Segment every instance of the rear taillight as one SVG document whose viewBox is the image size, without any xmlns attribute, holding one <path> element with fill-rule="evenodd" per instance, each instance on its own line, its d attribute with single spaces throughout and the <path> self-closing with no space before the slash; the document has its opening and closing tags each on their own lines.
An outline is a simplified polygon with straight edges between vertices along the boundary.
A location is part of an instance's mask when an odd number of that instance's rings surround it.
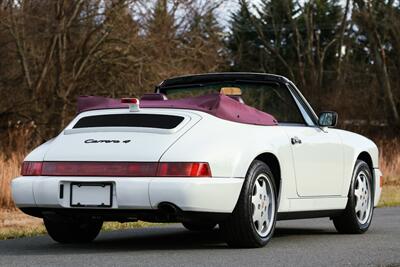
<svg viewBox="0 0 400 267">
<path fill-rule="evenodd" d="M 195 162 L 197 163 L 181 162 L 168 162 L 164 163 L 160 163 L 158 169 L 157 176 L 166 177 L 211 177 L 211 172 L 208 163 L 201 163 Z"/>
<path fill-rule="evenodd" d="M 24 176 L 40 176 L 42 173 L 42 169 L 43 163 L 41 162 L 36 162 L 26 161 L 22 163 L 21 175 Z"/>
<path fill-rule="evenodd" d="M 208 163 L 188 162 L 165 162 L 161 163 L 153 162 L 24 162 L 22 166 L 22 176 L 88 176 L 111 177 L 211 177 L 211 171 Z"/>
</svg>

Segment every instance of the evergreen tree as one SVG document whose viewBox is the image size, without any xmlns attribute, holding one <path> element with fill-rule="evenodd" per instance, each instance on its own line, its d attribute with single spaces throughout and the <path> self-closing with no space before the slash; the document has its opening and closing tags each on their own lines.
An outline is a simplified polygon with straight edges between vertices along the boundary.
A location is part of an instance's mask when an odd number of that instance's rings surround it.
<svg viewBox="0 0 400 267">
<path fill-rule="evenodd" d="M 188 63 L 196 64 L 196 69 L 200 69 L 207 72 L 217 71 L 220 65 L 224 63 L 226 51 L 224 44 L 224 40 L 223 29 L 218 22 L 214 13 L 217 5 L 211 4 L 207 4 L 202 8 L 194 8 L 191 15 L 190 13 L 189 27 L 188 31 L 184 32 L 182 37 L 183 39 L 183 43 L 188 54 Z M 200 10 L 206 10 L 203 12 Z"/>
<path fill-rule="evenodd" d="M 324 62 L 321 62 L 325 65 L 324 69 L 333 69 L 337 49 L 333 49 L 337 45 L 336 43 L 341 24 L 343 14 L 343 10 L 339 0 L 314 0 L 304 4 L 302 16 L 299 22 L 303 38 L 309 38 L 312 34 L 313 44 L 312 42 L 314 60 L 317 65 L 321 58 L 321 53 L 325 53 L 324 58 Z"/>
<path fill-rule="evenodd" d="M 180 56 L 179 42 L 178 37 L 175 13 L 176 7 L 172 1 L 164 0 L 157 0 L 151 10 L 150 16 L 146 20 L 146 29 L 144 39 L 146 46 L 141 52 L 145 55 L 146 61 L 150 63 L 145 65 L 146 69 L 145 68 L 142 73 L 150 75 L 144 79 L 155 84 L 159 81 L 171 76 L 178 75 L 180 64 L 179 60 Z"/>
<path fill-rule="evenodd" d="M 168 5 L 168 0 L 157 0 L 154 7 L 153 11 L 150 17 L 147 22 L 147 31 L 149 36 L 153 36 L 161 42 L 170 40 L 175 39 L 176 35 L 175 14 L 169 10 Z"/>
<path fill-rule="evenodd" d="M 245 0 L 239 0 L 240 8 L 236 13 L 232 14 L 231 25 L 231 34 L 228 40 L 227 46 L 231 54 L 232 71 L 264 71 L 262 59 L 260 56 L 263 50 L 255 28 L 254 22 L 256 19 L 249 9 L 249 3 Z"/>
<path fill-rule="evenodd" d="M 260 27 L 258 32 L 265 46 L 270 46 L 270 48 L 264 51 L 269 55 L 264 57 L 265 63 L 263 64 L 270 66 L 274 72 L 291 76 L 290 72 L 294 72 L 293 67 L 297 61 L 296 50 L 296 42 L 300 42 L 299 38 L 296 40 L 296 29 L 297 23 L 296 16 L 297 18 L 301 10 L 295 9 L 295 5 L 299 6 L 297 1 L 289 0 L 261 0 L 261 7 L 258 11 Z M 284 60 L 286 63 L 282 64 Z"/>
<path fill-rule="evenodd" d="M 296 0 L 263 0 L 261 3 L 261 9 L 258 11 L 262 28 L 259 32 L 266 45 L 270 43 L 270 48 L 268 51 L 269 57 L 265 57 L 268 61 L 264 64 L 272 66 L 275 72 L 290 76 L 303 86 L 307 85 L 312 88 L 319 88 L 322 84 L 324 70 L 333 66 L 337 49 L 335 47 L 342 17 L 342 8 L 338 0 L 313 0 L 302 4 Z"/>
</svg>

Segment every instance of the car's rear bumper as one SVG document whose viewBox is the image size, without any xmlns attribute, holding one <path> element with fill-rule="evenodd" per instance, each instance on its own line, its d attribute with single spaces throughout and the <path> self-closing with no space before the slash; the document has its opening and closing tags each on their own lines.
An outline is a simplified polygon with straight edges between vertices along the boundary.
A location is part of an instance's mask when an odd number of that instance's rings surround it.
<svg viewBox="0 0 400 267">
<path fill-rule="evenodd" d="M 72 182 L 91 182 L 110 183 L 113 185 L 112 200 L 112 206 L 109 208 L 100 208 L 106 210 L 154 210 L 158 209 L 160 203 L 171 203 L 183 211 L 194 212 L 202 212 L 231 213 L 236 205 L 244 179 L 238 178 L 129 178 L 82 177 L 48 177 L 36 176 L 34 177 L 21 177 L 15 178 L 12 182 L 12 192 L 14 201 L 17 206 L 21 208 L 40 208 L 63 209 L 73 210 L 70 204 L 70 187 Z M 62 187 L 63 193 L 59 194 Z"/>
</svg>

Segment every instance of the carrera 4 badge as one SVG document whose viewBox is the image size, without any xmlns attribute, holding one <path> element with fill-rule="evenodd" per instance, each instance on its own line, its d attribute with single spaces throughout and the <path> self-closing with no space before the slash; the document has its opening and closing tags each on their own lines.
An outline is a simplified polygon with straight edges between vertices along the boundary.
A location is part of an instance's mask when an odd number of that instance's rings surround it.
<svg viewBox="0 0 400 267">
<path fill-rule="evenodd" d="M 83 142 L 87 144 L 100 143 L 129 143 L 132 141 L 130 140 L 98 140 L 92 139 L 88 139 Z"/>
</svg>

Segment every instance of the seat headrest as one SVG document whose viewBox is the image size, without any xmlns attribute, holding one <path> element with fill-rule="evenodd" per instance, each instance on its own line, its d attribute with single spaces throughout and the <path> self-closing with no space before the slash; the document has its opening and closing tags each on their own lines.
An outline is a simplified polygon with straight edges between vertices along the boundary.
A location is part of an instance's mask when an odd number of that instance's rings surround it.
<svg viewBox="0 0 400 267">
<path fill-rule="evenodd" d="M 238 87 L 223 87 L 220 89 L 220 93 L 228 96 L 233 95 L 240 95 L 238 96 L 242 95 L 242 92 L 240 88 Z"/>
<path fill-rule="evenodd" d="M 168 100 L 167 96 L 163 94 L 159 93 L 146 93 L 148 94 L 144 94 L 140 99 L 142 102 L 142 100 L 149 101 L 155 101 Z"/>
</svg>

